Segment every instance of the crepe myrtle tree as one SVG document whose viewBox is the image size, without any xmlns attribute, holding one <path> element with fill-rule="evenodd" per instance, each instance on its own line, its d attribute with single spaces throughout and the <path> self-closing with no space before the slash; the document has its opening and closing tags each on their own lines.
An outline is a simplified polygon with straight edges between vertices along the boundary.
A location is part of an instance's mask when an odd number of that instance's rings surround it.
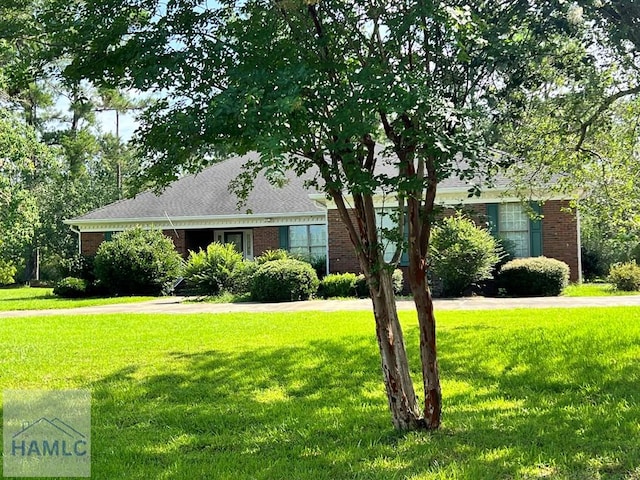
<svg viewBox="0 0 640 480">
<path fill-rule="evenodd" d="M 494 126 L 518 116 L 524 93 L 545 82 L 543 68 L 562 68 L 551 60 L 566 38 L 577 33 L 567 19 L 567 2 L 484 1 L 480 2 L 412 0 L 388 2 L 377 0 L 254 0 L 206 2 L 197 0 L 91 0 L 52 2 L 51 26 L 77 47 L 65 72 L 69 77 L 90 79 L 109 86 L 155 92 L 159 101 L 144 111 L 136 138 L 146 159 L 144 177 L 162 186 L 184 171 L 196 172 L 225 155 L 259 151 L 259 160 L 247 164 L 235 187 L 246 194 L 258 170 L 277 180 L 281 171 L 317 172 L 316 182 L 333 200 L 347 229 L 370 289 L 387 398 L 394 426 L 401 430 L 440 427 L 442 403 L 436 348 L 436 326 L 431 293 L 426 281 L 428 246 L 436 209 L 435 200 L 439 182 L 451 175 L 466 179 L 488 178 L 498 162 L 489 150 L 494 138 Z M 424 405 L 420 403 L 413 384 L 390 277 L 404 249 L 409 257 L 409 282 L 418 316 Z M 374 197 L 381 194 L 396 196 L 395 229 L 380 229 Z M 385 261 L 385 244 L 390 238 L 398 246 L 391 261 Z M 393 174 L 383 174 L 378 167 L 383 160 L 391 163 Z"/>
</svg>

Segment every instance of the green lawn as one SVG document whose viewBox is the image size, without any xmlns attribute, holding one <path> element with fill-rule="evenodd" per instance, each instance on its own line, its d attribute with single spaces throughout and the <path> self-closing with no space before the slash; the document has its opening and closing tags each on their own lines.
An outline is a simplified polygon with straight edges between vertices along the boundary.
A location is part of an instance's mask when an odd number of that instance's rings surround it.
<svg viewBox="0 0 640 480">
<path fill-rule="evenodd" d="M 444 399 L 444 424 L 440 432 L 397 433 L 392 429 L 385 402 L 370 312 L 276 314 L 56 316 L 0 320 L 0 389 L 87 388 L 93 392 L 92 426 L 93 450 L 92 479 L 492 479 L 557 478 L 561 479 L 640 478 L 640 308 L 634 308 L 439 312 L 439 347 Z M 415 314 L 403 313 L 413 369 L 418 369 Z"/>
<path fill-rule="evenodd" d="M 628 292 L 616 290 L 611 284 L 603 283 L 586 283 L 582 284 L 574 284 L 570 285 L 563 291 L 562 295 L 570 297 L 583 297 L 606 296 L 613 296 L 636 295 L 640 294 L 640 292 Z"/>
<path fill-rule="evenodd" d="M 140 302 L 153 299 L 153 297 L 126 297 L 104 298 L 66 299 L 57 297 L 52 294 L 52 288 L 38 288 L 22 287 L 20 288 L 0 288 L 0 311 L 27 310 L 61 309 L 103 305 Z"/>
</svg>

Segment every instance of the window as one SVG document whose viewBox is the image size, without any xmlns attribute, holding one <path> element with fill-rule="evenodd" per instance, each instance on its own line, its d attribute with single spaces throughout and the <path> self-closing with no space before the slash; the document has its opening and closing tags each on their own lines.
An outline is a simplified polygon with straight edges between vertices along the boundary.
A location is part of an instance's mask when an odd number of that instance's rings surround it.
<svg viewBox="0 0 640 480">
<path fill-rule="evenodd" d="M 393 239 L 395 233 L 397 236 L 397 212 L 393 209 L 385 208 L 387 209 L 378 208 L 376 211 L 376 222 L 378 229 L 379 239 L 382 244 L 384 249 L 384 253 L 383 257 L 385 262 L 389 262 L 392 260 L 397 248 L 397 242 Z M 406 240 L 408 227 L 407 226 L 405 217 L 405 228 L 404 235 Z"/>
<path fill-rule="evenodd" d="M 288 250 L 292 253 L 311 256 L 310 257 L 326 256 L 326 244 L 326 227 L 323 225 L 304 225 L 300 226 L 290 226 L 288 229 Z"/>
<path fill-rule="evenodd" d="M 514 243 L 512 245 L 516 257 L 535 257 L 543 254 L 542 236 L 542 223 L 540 219 L 531 219 L 525 207 L 519 203 L 506 203 L 502 204 L 487 204 L 487 213 L 491 227 L 491 231 L 494 236 L 507 239 Z M 536 215 L 542 215 L 542 207 L 536 202 L 531 202 L 530 207 Z"/>
<path fill-rule="evenodd" d="M 517 258 L 530 256 L 530 237 L 529 226 L 530 220 L 522 205 L 518 203 L 509 203 L 500 205 L 498 211 L 498 228 L 499 236 L 512 242 L 513 252 Z"/>
</svg>

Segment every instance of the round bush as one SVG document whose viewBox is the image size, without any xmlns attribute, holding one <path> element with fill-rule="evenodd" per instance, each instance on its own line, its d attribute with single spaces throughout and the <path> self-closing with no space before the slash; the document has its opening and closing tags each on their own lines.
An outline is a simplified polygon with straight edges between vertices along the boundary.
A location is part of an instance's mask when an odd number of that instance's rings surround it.
<svg viewBox="0 0 640 480">
<path fill-rule="evenodd" d="M 310 264 L 314 268 L 319 279 L 324 278 L 327 274 L 326 256 L 322 255 L 314 255 L 293 253 L 289 253 L 287 258 L 303 261 Z"/>
<path fill-rule="evenodd" d="M 80 298 L 88 295 L 88 282 L 84 279 L 73 277 L 66 277 L 58 282 L 53 289 L 53 294 L 63 298 Z"/>
<path fill-rule="evenodd" d="M 251 294 L 254 299 L 261 302 L 272 302 L 306 300 L 310 298 L 317 292 L 319 282 L 316 272 L 308 263 L 296 260 L 274 260 L 262 264 L 258 268 L 252 278 L 251 285 Z"/>
<path fill-rule="evenodd" d="M 356 296 L 359 298 L 367 298 L 370 294 L 368 285 L 364 274 L 357 275 L 355 286 Z M 403 272 L 399 269 L 395 269 L 392 275 L 392 281 L 394 293 L 397 295 L 403 291 L 404 287 L 404 283 Z"/>
<path fill-rule="evenodd" d="M 635 261 L 615 264 L 611 267 L 608 278 L 609 282 L 615 286 L 617 290 L 626 291 L 636 291 L 640 290 L 640 266 L 638 266 Z"/>
<path fill-rule="evenodd" d="M 345 273 L 341 274 L 329 274 L 320 281 L 319 292 L 319 296 L 324 298 L 341 297 L 351 297 L 355 296 L 355 287 L 357 276 L 353 273 Z"/>
<path fill-rule="evenodd" d="M 113 295 L 156 295 L 170 293 L 175 281 L 180 276 L 182 259 L 176 251 L 172 241 L 157 230 L 144 230 L 137 228 L 119 233 L 114 236 L 112 241 L 103 242 L 98 249 L 94 262 L 95 274 L 99 284 Z"/>
<path fill-rule="evenodd" d="M 185 267 L 184 276 L 189 289 L 195 293 L 205 295 L 215 295 L 224 290 L 229 289 L 229 278 L 236 266 L 242 263 L 242 254 L 236 251 L 233 244 L 223 244 L 216 242 L 209 245 L 206 250 L 201 250 L 198 252 L 189 251 L 189 258 Z"/>
<path fill-rule="evenodd" d="M 543 257 L 517 259 L 507 262 L 500 271 L 497 278 L 499 288 L 503 288 L 508 295 L 519 296 L 558 296 L 568 284 L 570 270 L 568 264 L 555 259 Z"/>
<path fill-rule="evenodd" d="M 227 288 L 231 293 L 239 295 L 249 293 L 251 289 L 251 282 L 254 274 L 259 266 L 256 262 L 250 261 L 243 261 L 243 262 L 236 264 L 234 269 L 231 272 L 227 281 Z"/>
<path fill-rule="evenodd" d="M 479 228 L 470 220 L 460 215 L 446 218 L 433 230 L 429 252 L 433 276 L 441 282 L 444 296 L 459 296 L 469 287 L 475 283 L 492 277 L 493 269 L 500 259 L 499 250 L 501 250 L 495 238 L 486 230 Z"/>
</svg>

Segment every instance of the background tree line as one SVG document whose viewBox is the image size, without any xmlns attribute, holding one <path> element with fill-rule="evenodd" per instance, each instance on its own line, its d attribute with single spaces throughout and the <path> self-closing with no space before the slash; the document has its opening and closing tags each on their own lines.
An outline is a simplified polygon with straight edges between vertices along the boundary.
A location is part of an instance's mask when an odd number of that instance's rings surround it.
<svg viewBox="0 0 640 480">
<path fill-rule="evenodd" d="M 61 75 L 62 69 L 71 59 L 56 52 L 61 37 L 53 38 L 51 23 L 47 24 L 41 15 L 46 2 L 25 0 L 3 2 L 0 8 L 0 255 L 0 283 L 26 282 L 35 278 L 38 272 L 43 280 L 57 279 L 65 269 L 65 263 L 77 253 L 78 238 L 63 221 L 114 201 L 129 194 L 129 182 L 138 164 L 131 149 L 120 137 L 118 127 L 110 128 L 114 133 L 105 132 L 98 120 L 98 112 L 113 111 L 117 122 L 121 114 L 141 106 L 141 102 L 128 98 L 116 89 L 97 88 L 84 81 L 70 81 Z"/>
</svg>

